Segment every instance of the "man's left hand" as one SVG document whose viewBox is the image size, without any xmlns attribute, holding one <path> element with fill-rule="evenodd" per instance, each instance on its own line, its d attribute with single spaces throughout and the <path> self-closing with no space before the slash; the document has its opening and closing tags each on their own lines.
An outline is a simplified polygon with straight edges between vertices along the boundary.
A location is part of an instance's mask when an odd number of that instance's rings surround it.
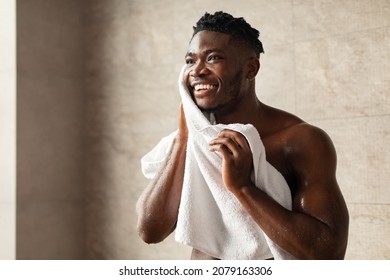
<svg viewBox="0 0 390 280">
<path fill-rule="evenodd" d="M 234 193 L 242 187 L 247 186 L 251 183 L 251 172 L 253 168 L 252 152 L 245 137 L 241 133 L 231 130 L 224 130 L 219 133 L 215 139 L 209 142 L 210 151 L 217 152 L 222 155 L 222 173 L 223 181 L 227 189 Z"/>
</svg>

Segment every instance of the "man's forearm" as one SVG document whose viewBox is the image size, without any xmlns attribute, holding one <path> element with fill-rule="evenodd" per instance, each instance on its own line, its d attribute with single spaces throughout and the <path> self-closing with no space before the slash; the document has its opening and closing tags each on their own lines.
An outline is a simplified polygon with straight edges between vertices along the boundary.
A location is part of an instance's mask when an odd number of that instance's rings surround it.
<svg viewBox="0 0 390 280">
<path fill-rule="evenodd" d="M 315 218 L 303 213 L 288 210 L 283 207 L 265 193 L 253 185 L 241 188 L 235 195 L 243 206 L 254 220 L 261 228 L 267 236 L 282 248 L 297 258 L 302 259 L 332 259 L 337 257 L 332 256 L 336 248 L 332 243 L 332 232 L 330 227 L 326 224 Z"/>
<path fill-rule="evenodd" d="M 137 203 L 137 208 L 138 222 L 137 226 L 140 237 L 147 243 L 156 243 L 165 239 L 175 228 L 181 196 L 185 163 L 187 140 L 176 136 L 172 145 L 171 149 L 157 174 L 142 194 Z"/>
</svg>

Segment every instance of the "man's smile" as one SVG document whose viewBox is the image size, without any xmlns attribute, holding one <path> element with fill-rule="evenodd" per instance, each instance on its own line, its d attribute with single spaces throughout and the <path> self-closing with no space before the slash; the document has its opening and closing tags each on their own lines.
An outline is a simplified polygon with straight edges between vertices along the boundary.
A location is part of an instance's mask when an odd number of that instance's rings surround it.
<svg viewBox="0 0 390 280">
<path fill-rule="evenodd" d="M 218 87 L 218 85 L 202 83 L 198 84 L 195 84 L 193 87 L 193 91 L 194 97 L 199 98 L 203 98 L 213 94 Z"/>
<path fill-rule="evenodd" d="M 196 91 L 203 90 L 209 90 L 218 86 L 214 85 L 208 84 L 196 84 L 194 87 L 194 88 Z"/>
</svg>

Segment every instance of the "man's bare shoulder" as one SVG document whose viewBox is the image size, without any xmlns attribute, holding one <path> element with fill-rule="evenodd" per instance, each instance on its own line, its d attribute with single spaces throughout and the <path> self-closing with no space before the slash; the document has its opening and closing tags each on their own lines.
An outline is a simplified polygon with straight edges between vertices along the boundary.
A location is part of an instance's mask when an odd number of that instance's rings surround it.
<svg viewBox="0 0 390 280">
<path fill-rule="evenodd" d="M 315 179 L 318 182 L 325 180 L 333 180 L 335 173 L 337 159 L 336 150 L 330 137 L 323 129 L 296 118 L 292 115 L 290 125 L 286 125 L 286 128 L 280 130 L 277 137 L 280 141 L 286 157 L 290 165 L 290 168 L 295 174 L 296 179 L 307 180 L 311 177 L 313 180 L 315 174 L 320 174 L 319 170 L 326 170 L 326 174 L 319 176 Z"/>
<path fill-rule="evenodd" d="M 289 132 L 292 128 L 305 123 L 303 120 L 291 113 L 284 111 L 283 110 L 266 105 L 263 104 L 264 120 L 265 125 L 263 125 L 263 131 L 262 135 L 266 137 L 271 136 L 271 137 Z"/>
<path fill-rule="evenodd" d="M 268 112 L 268 122 L 272 125 L 268 127 L 267 138 L 273 143 L 279 143 L 281 149 L 283 149 L 286 156 L 298 156 L 307 155 L 315 153 L 318 155 L 322 154 L 323 155 L 327 154 L 329 156 L 335 155 L 335 151 L 332 140 L 326 132 L 320 128 L 306 122 L 300 118 L 288 112 L 268 106 L 267 110 Z"/>
<path fill-rule="evenodd" d="M 337 159 L 336 150 L 330 137 L 325 131 L 318 127 L 308 123 L 293 115 L 279 110 L 276 114 L 280 116 L 273 119 L 283 120 L 274 133 L 269 135 L 263 142 L 267 150 L 268 159 L 285 177 L 288 181 L 293 192 L 296 193 L 303 190 L 310 180 L 312 186 L 328 188 L 330 186 L 336 186 L 335 182 L 335 172 Z"/>
<path fill-rule="evenodd" d="M 272 136 L 272 134 L 282 135 L 285 139 L 296 143 L 297 144 L 301 143 L 303 144 L 307 144 L 314 141 L 314 142 L 318 143 L 318 141 L 325 142 L 331 141 L 330 138 L 326 132 L 320 128 L 306 122 L 300 118 L 293 114 L 273 107 L 267 106 L 268 115 L 269 123 L 273 125 L 269 128 L 269 132 Z"/>
</svg>

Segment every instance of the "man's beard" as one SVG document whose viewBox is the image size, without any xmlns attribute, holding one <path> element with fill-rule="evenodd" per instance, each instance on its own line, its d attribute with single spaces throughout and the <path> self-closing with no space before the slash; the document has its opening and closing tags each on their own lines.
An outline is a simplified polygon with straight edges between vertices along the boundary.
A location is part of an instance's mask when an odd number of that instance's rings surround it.
<svg viewBox="0 0 390 280">
<path fill-rule="evenodd" d="M 217 104 L 213 107 L 205 108 L 199 108 L 202 112 L 211 113 L 215 113 L 221 110 L 229 104 L 229 103 L 236 104 L 238 103 L 240 89 L 241 87 L 241 77 L 243 72 L 241 68 L 236 74 L 228 85 L 229 91 L 224 94 L 224 102 Z"/>
</svg>

